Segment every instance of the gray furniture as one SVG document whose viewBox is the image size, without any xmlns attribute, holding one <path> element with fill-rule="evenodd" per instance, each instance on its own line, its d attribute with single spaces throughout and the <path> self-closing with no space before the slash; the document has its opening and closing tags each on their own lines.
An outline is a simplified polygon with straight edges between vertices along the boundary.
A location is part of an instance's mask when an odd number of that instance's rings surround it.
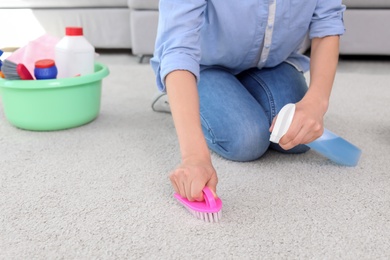
<svg viewBox="0 0 390 260">
<path fill-rule="evenodd" d="M 341 37 L 340 48 L 340 54 L 345 55 L 390 55 L 390 31 L 389 27 L 390 21 L 390 0 L 344 0 L 343 3 L 348 7 L 344 15 L 344 20 L 346 28 L 345 34 Z"/>
<path fill-rule="evenodd" d="M 63 36 L 65 26 L 83 26 L 86 36 L 96 48 L 125 49 L 132 49 L 132 53 L 141 57 L 151 56 L 153 53 L 158 21 L 158 6 L 159 0 L 77 0 L 0 0 L 0 16 L 3 23 L 0 40 L 0 48 L 7 47 L 17 47 L 29 40 L 36 38 L 45 32 L 57 36 Z M 390 22 L 390 0 L 344 0 L 343 2 L 347 7 L 344 17 L 346 32 L 341 38 L 340 47 L 340 55 L 390 55 L 390 31 L 387 26 Z M 303 47 L 303 51 L 307 46 L 307 42 Z"/>
<path fill-rule="evenodd" d="M 21 47 L 29 41 L 37 38 L 45 33 L 58 37 L 62 37 L 65 33 L 65 26 L 82 26 L 84 29 L 84 34 L 93 45 L 97 48 L 131 49 L 130 11 L 126 0 L 52 0 L 0 0 L 0 16 L 2 24 L 0 38 L 0 48 L 11 47 Z"/>
<path fill-rule="evenodd" d="M 130 9 L 130 20 L 132 44 L 132 53 L 141 57 L 140 61 L 142 61 L 145 56 L 151 56 L 153 53 L 156 35 L 157 31 L 158 19 L 158 8 L 159 0 L 128 0 L 128 5 Z"/>
<path fill-rule="evenodd" d="M 346 28 L 345 34 L 341 37 L 340 46 L 340 55 L 390 55 L 390 30 L 387 25 L 390 24 L 390 0 L 343 0 L 343 4 L 347 5 L 347 9 L 344 15 L 344 20 Z M 132 41 L 134 52 L 138 55 L 151 55 L 153 51 L 154 38 L 156 33 L 158 12 L 158 0 L 129 0 L 129 7 L 131 12 Z M 303 51 L 308 46 L 306 42 L 303 47 Z"/>
</svg>

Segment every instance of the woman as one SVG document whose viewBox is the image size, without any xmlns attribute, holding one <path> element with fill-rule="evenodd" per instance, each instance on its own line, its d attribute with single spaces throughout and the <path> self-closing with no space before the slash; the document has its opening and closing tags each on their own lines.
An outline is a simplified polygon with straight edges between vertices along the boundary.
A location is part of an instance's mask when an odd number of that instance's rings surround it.
<svg viewBox="0 0 390 260">
<path fill-rule="evenodd" d="M 167 93 L 170 107 L 180 146 L 182 162 L 170 175 L 170 179 L 176 192 L 190 200 L 203 200 L 202 189 L 208 185 L 215 193 L 218 180 L 211 159 L 209 149 L 228 159 L 238 161 L 250 161 L 260 157 L 270 148 L 283 152 L 296 153 L 306 152 L 307 148 L 303 145 L 317 139 L 323 133 L 323 117 L 327 110 L 338 60 L 339 35 L 345 33 L 342 16 L 345 9 L 340 0 L 250 0 L 243 1 L 230 0 L 161 0 L 159 8 L 160 15 L 155 52 L 151 62 L 156 75 L 159 90 Z M 296 111 L 292 124 L 278 144 L 270 144 L 269 139 L 277 113 L 286 103 L 296 103 Z M 311 59 L 299 54 L 298 50 L 308 32 L 311 40 Z M 307 87 L 303 72 L 310 70 L 310 83 Z"/>
</svg>

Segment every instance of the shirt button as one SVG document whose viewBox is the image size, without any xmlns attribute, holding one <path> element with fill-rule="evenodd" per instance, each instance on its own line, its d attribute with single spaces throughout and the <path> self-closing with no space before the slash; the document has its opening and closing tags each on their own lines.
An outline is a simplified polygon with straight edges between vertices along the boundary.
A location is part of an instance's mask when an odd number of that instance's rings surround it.
<svg viewBox="0 0 390 260">
<path fill-rule="evenodd" d="M 266 61 L 266 59 L 261 60 L 262 63 L 265 63 Z"/>
<path fill-rule="evenodd" d="M 266 47 L 265 48 L 269 49 L 270 47 L 270 45 L 268 44 L 264 46 Z"/>
<path fill-rule="evenodd" d="M 274 24 L 268 24 L 268 28 L 271 29 L 272 29 L 273 25 Z"/>
</svg>

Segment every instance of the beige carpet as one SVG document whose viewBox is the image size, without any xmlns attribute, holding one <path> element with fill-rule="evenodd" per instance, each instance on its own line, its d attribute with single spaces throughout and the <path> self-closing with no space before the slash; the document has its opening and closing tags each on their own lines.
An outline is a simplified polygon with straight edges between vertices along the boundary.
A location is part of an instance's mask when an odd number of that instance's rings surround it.
<svg viewBox="0 0 390 260">
<path fill-rule="evenodd" d="M 222 221 L 218 224 L 208 224 L 196 219 L 174 200 L 167 174 L 179 161 L 178 146 L 170 114 L 152 112 L 150 107 L 151 99 L 156 91 L 152 70 L 148 64 L 138 64 L 138 58 L 125 54 L 105 53 L 98 59 L 109 66 L 111 73 L 103 82 L 102 106 L 100 116 L 90 124 L 69 130 L 53 132 L 33 132 L 16 129 L 7 122 L 0 103 L 0 259 L 390 259 L 390 156 L 390 60 L 341 60 L 326 120 L 326 127 L 363 149 L 361 161 L 356 168 L 339 167 L 311 151 L 302 155 L 284 155 L 271 151 L 259 160 L 247 164 L 227 161 L 213 154 L 213 160 L 219 175 L 218 193 L 224 204 Z"/>
</svg>

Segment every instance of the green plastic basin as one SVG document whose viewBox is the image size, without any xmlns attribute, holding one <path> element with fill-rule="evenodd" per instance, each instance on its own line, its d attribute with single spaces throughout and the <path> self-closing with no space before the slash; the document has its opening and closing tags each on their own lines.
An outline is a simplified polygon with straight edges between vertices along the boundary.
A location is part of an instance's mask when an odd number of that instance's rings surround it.
<svg viewBox="0 0 390 260">
<path fill-rule="evenodd" d="M 12 80 L 0 79 L 0 93 L 6 118 L 13 125 L 22 129 L 37 131 L 50 131 L 67 129 L 83 125 L 92 121 L 98 116 L 100 109 L 102 79 L 109 74 L 108 67 L 100 63 L 95 63 L 95 72 L 92 74 L 71 78 L 47 80 Z"/>
</svg>

